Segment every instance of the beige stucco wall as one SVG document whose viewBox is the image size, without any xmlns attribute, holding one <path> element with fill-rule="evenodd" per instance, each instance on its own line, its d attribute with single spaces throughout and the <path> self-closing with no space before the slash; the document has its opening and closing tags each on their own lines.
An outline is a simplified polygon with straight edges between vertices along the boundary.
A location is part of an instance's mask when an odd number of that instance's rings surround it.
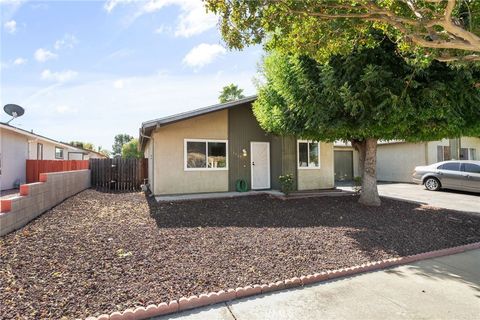
<svg viewBox="0 0 480 320">
<path fill-rule="evenodd" d="M 26 136 L 7 130 L 0 128 L 0 155 L 1 163 L 0 186 L 0 190 L 6 190 L 14 188 L 14 183 L 17 181 L 21 183 L 25 183 L 26 177 L 26 160 L 28 156 L 28 144 Z"/>
<path fill-rule="evenodd" d="M 201 171 L 184 171 L 184 139 L 207 139 L 228 140 L 228 110 L 220 111 L 171 124 L 156 129 L 152 135 L 154 146 L 155 159 L 153 176 L 154 182 L 153 189 L 154 195 L 188 193 L 217 192 L 228 191 L 228 170 L 214 171 L 209 170 Z"/>
<path fill-rule="evenodd" d="M 320 168 L 316 169 L 308 168 L 303 168 L 305 169 L 298 168 L 298 190 L 308 190 L 319 189 L 334 188 L 334 166 L 333 143 L 325 143 L 321 142 L 320 145 Z M 297 146 L 298 149 L 298 143 Z"/>
<path fill-rule="evenodd" d="M 404 182 L 412 182 L 412 177 L 411 177 L 413 169 L 417 166 L 426 165 L 427 160 L 426 157 L 426 150 L 425 143 L 394 143 L 390 144 L 379 144 L 377 150 L 377 180 L 381 181 Z"/>
</svg>

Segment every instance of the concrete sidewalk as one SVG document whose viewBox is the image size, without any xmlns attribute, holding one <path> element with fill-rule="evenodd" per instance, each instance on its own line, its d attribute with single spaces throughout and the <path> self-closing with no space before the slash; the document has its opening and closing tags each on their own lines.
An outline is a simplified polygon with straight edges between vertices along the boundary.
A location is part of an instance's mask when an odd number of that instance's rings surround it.
<svg viewBox="0 0 480 320">
<path fill-rule="evenodd" d="M 480 319 L 480 249 L 459 254 L 417 262 L 412 264 L 322 283 L 300 288 L 272 293 L 193 310 L 169 316 L 155 318 L 156 320 L 175 319 L 189 320 L 206 319 L 214 320 L 297 319 L 454 319 Z"/>
</svg>

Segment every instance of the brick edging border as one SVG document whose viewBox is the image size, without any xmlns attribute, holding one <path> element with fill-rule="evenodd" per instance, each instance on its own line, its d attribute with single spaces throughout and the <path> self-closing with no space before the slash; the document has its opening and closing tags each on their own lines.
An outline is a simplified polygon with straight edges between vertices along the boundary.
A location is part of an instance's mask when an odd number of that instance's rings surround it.
<svg viewBox="0 0 480 320">
<path fill-rule="evenodd" d="M 217 292 L 211 292 L 207 294 L 194 295 L 189 297 L 183 297 L 177 300 L 173 300 L 168 303 L 164 302 L 157 305 L 152 304 L 146 307 L 138 307 L 134 309 L 127 309 L 122 312 L 114 312 L 109 315 L 103 314 L 97 317 L 89 317 L 85 320 L 139 320 L 173 313 L 186 310 L 210 305 L 279 290 L 307 285 L 320 282 L 387 268 L 406 264 L 422 260 L 450 255 L 476 249 L 480 249 L 480 242 L 475 242 L 470 244 L 433 251 L 397 258 L 392 258 L 384 260 L 372 262 L 356 266 L 302 276 L 262 285 L 250 285 L 233 289 L 221 290 Z"/>
</svg>

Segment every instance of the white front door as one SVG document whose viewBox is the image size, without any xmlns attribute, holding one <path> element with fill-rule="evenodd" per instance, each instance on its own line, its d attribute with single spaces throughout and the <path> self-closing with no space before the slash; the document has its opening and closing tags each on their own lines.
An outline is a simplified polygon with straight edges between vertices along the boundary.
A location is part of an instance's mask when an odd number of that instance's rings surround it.
<svg viewBox="0 0 480 320">
<path fill-rule="evenodd" d="M 269 142 L 251 142 L 251 190 L 260 189 L 270 189 L 270 146 Z"/>
</svg>

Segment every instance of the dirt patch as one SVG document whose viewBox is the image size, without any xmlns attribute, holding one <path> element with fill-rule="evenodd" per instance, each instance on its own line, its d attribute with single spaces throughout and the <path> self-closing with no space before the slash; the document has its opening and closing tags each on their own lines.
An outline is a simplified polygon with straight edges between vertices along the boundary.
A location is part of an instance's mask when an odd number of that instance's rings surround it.
<svg viewBox="0 0 480 320">
<path fill-rule="evenodd" d="M 163 302 L 185 296 L 252 284 L 260 284 L 337 268 L 351 266 L 374 260 L 407 255 L 480 241 L 480 218 L 451 211 L 428 208 L 409 203 L 386 199 L 380 208 L 369 208 L 357 205 L 355 197 L 325 197 L 283 201 L 265 196 L 166 203 L 148 202 L 143 194 L 106 194 L 88 190 L 69 199 L 18 231 L 0 239 L 0 319 L 20 318 L 45 319 L 77 318 L 118 311 L 137 306 Z"/>
</svg>

